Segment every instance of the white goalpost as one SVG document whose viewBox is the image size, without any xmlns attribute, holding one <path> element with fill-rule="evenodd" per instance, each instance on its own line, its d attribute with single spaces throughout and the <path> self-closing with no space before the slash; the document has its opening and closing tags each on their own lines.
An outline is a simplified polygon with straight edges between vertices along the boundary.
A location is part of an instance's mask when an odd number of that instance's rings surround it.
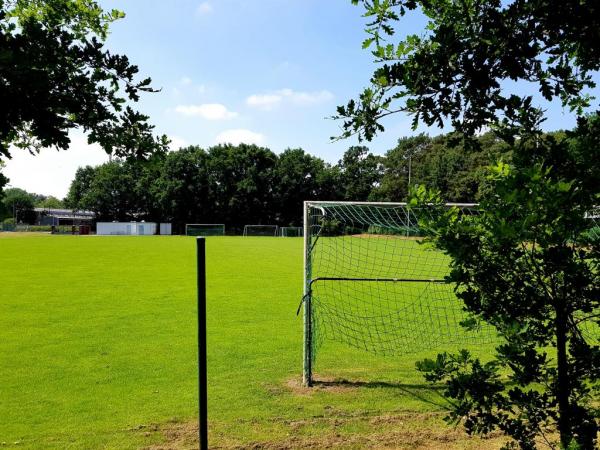
<svg viewBox="0 0 600 450">
<path fill-rule="evenodd" d="M 290 227 L 280 227 L 279 230 L 279 236 L 282 237 L 301 237 L 305 234 L 303 232 L 303 227 L 294 227 L 288 226 Z"/>
<path fill-rule="evenodd" d="M 423 234 L 419 225 L 435 211 L 431 207 L 413 208 L 404 203 L 346 202 L 330 202 L 308 201 L 304 204 L 304 295 L 303 383 L 309 387 L 312 383 L 313 367 L 318 349 L 330 340 L 367 352 L 391 357 L 431 350 L 443 345 L 477 346 L 494 342 L 497 337 L 490 328 L 482 325 L 479 331 L 467 331 L 460 324 L 467 316 L 453 290 L 453 285 L 446 282 L 450 261 L 446 255 L 430 247 L 421 245 Z M 447 204 L 448 208 L 457 207 L 463 215 L 477 215 L 477 204 Z"/>
<path fill-rule="evenodd" d="M 185 229 L 185 234 L 188 236 L 225 236 L 225 224 L 186 224 Z"/>
<path fill-rule="evenodd" d="M 278 235 L 278 231 L 279 227 L 276 225 L 244 225 L 243 236 L 261 236 L 274 237 Z"/>
</svg>

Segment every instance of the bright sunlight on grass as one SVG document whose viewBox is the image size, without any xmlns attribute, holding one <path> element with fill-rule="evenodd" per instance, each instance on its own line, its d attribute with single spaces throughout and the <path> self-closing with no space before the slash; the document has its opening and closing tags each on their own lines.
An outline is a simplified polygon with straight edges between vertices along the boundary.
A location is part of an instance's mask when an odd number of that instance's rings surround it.
<svg viewBox="0 0 600 450">
<path fill-rule="evenodd" d="M 193 447 L 197 402 L 196 308 L 195 287 L 195 239 L 186 237 L 90 237 L 41 235 L 0 239 L 0 263 L 2 283 L 0 315 L 0 443 L 8 448 L 146 448 L 171 439 L 168 449 Z M 425 354 L 389 359 L 371 356 L 338 344 L 327 343 L 319 353 L 315 371 L 317 386 L 310 391 L 300 386 L 302 358 L 302 319 L 295 316 L 302 289 L 302 239 L 218 237 L 207 239 L 208 279 L 209 423 L 211 444 L 220 447 L 273 445 L 298 447 L 323 444 L 353 448 L 369 445 L 385 447 L 400 442 L 431 442 L 449 448 L 494 448 L 493 442 L 467 441 L 460 431 L 447 429 L 442 421 L 444 404 L 437 391 L 424 384 L 413 363 Z"/>
</svg>

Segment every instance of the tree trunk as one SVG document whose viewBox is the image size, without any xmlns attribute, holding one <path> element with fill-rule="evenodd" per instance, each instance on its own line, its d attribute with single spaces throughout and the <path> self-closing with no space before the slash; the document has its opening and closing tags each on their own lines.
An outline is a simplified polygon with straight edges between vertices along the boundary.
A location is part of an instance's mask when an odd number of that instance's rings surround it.
<svg viewBox="0 0 600 450">
<path fill-rule="evenodd" d="M 557 345 L 557 390 L 556 394 L 558 403 L 558 409 L 559 415 L 558 422 L 558 426 L 562 448 L 567 448 L 572 440 L 572 431 L 569 400 L 570 394 L 570 388 L 568 376 L 567 349 L 567 314 L 562 305 L 556 308 L 556 317 L 555 321 Z"/>
</svg>

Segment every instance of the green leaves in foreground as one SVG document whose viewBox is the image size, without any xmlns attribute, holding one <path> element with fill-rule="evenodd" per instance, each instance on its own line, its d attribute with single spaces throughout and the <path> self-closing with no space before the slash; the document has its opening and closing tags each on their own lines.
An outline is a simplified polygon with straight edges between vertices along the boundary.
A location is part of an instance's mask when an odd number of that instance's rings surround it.
<svg viewBox="0 0 600 450">
<path fill-rule="evenodd" d="M 419 124 L 445 126 L 450 125 L 456 130 L 471 136 L 486 126 L 503 128 L 508 136 L 515 136 L 521 127 L 530 128 L 539 122 L 541 112 L 534 103 L 534 95 L 524 95 L 505 81 L 523 81 L 538 91 L 538 95 L 547 101 L 557 100 L 566 109 L 580 115 L 592 102 L 590 91 L 597 86 L 592 76 L 600 67 L 600 6 L 596 0 L 528 1 L 476 0 L 470 1 L 426 0 L 351 0 L 363 7 L 366 20 L 364 48 L 370 50 L 376 64 L 368 86 L 358 97 L 339 107 L 335 118 L 343 121 L 341 138 L 355 135 L 370 140 L 383 129 L 382 119 L 401 110 L 411 116 L 414 130 Z M 404 24 L 414 20 L 422 20 L 423 15 L 428 19 L 423 32 L 396 39 Z"/>
<path fill-rule="evenodd" d="M 151 87 L 149 78 L 138 79 L 138 67 L 132 64 L 126 56 L 114 54 L 103 47 L 110 23 L 124 16 L 117 9 L 106 13 L 94 0 L 0 0 L 0 97 L 3 108 L 0 113 L 0 157 L 10 157 L 10 149 L 17 147 L 35 154 L 45 147 L 68 149 L 70 142 L 69 131 L 79 128 L 88 134 L 88 143 L 98 143 L 106 152 L 117 156 L 143 158 L 155 153 L 166 151 L 168 144 L 166 136 L 154 136 L 154 126 L 148 122 L 149 117 L 134 110 L 128 105 L 138 101 L 141 93 L 157 91 Z"/>
<path fill-rule="evenodd" d="M 439 193 L 420 187 L 413 190 L 411 206 L 417 208 L 426 206 L 434 211 L 422 224 L 430 244 L 447 253 L 452 259 L 449 281 L 455 283 L 456 294 L 471 317 L 464 325 L 471 328 L 481 321 L 493 325 L 503 339 L 492 361 L 484 363 L 464 351 L 456 355 L 442 354 L 435 360 L 421 361 L 417 366 L 428 381 L 445 383 L 444 393 L 452 405 L 448 420 L 453 423 L 463 422 L 468 433 L 488 433 L 497 428 L 513 439 L 513 446 L 533 450 L 539 442 L 546 442 L 552 448 L 596 449 L 598 428 L 597 393 L 593 388 L 600 380 L 600 254 L 597 241 L 592 238 L 598 226 L 598 185 L 592 181 L 600 179 L 600 161 L 597 149 L 587 147 L 588 143 L 598 138 L 598 115 L 581 120 L 577 129 L 562 138 L 534 135 L 522 139 L 515 146 L 513 164 L 499 162 L 488 170 L 489 187 L 475 213 L 467 215 L 454 208 L 444 207 Z M 557 431 L 561 442 L 553 442 Z"/>
</svg>

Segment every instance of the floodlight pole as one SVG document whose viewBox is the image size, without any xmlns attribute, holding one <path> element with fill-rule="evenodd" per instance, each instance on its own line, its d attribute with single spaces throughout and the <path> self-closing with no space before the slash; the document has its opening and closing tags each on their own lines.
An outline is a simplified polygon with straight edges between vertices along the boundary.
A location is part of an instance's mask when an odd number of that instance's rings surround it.
<svg viewBox="0 0 600 450">
<path fill-rule="evenodd" d="M 206 272 L 205 241 L 205 237 L 198 237 L 196 241 L 197 243 L 197 304 L 198 326 L 198 365 L 199 409 L 199 450 L 208 450 L 208 431 L 207 408 L 207 347 L 206 314 Z"/>
<path fill-rule="evenodd" d="M 303 205 L 304 209 L 303 213 L 304 241 L 304 287 L 303 298 L 304 302 L 303 306 L 304 310 L 303 319 L 303 385 L 308 387 L 312 386 L 312 337 L 310 285 L 310 273 L 309 248 L 310 244 L 309 227 L 309 203 L 305 201 Z"/>
</svg>

